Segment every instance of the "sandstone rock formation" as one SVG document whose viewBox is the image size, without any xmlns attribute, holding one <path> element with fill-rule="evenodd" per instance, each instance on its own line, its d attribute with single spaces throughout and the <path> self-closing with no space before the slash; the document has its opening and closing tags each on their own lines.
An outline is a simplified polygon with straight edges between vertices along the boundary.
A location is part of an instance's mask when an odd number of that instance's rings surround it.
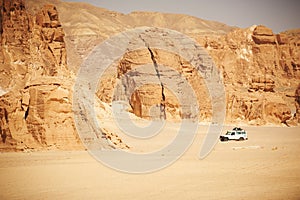
<svg viewBox="0 0 300 200">
<path fill-rule="evenodd" d="M 213 38 L 204 38 L 199 37 L 198 41 L 203 44 L 210 53 L 217 65 L 223 73 L 227 96 L 227 121 L 233 123 L 237 120 L 243 122 L 260 125 L 268 123 L 278 124 L 283 123 L 287 123 L 291 120 L 294 120 L 292 114 L 296 111 L 296 107 L 293 96 L 299 82 L 299 66 L 300 62 L 299 45 L 299 33 L 292 35 L 286 33 L 274 34 L 270 29 L 263 26 L 254 26 L 247 29 L 241 29 L 233 31 L 226 35 Z"/>
<path fill-rule="evenodd" d="M 2 93 L 0 97 L 0 130 L 2 141 L 0 148 L 20 150 L 28 149 L 53 148 L 65 149 L 82 148 L 74 126 L 72 112 L 72 80 L 66 62 L 66 52 L 64 38 L 64 33 L 58 18 L 58 13 L 56 9 L 53 5 L 46 5 L 34 16 L 28 13 L 23 0 L 0 0 L 1 22 L 1 32 L 0 39 L 1 51 L 0 76 Z"/>
<path fill-rule="evenodd" d="M 81 57 L 76 63 L 68 62 L 76 69 L 81 61 L 95 45 L 106 38 L 123 30 L 140 26 L 158 26 L 177 30 L 195 38 L 210 54 L 222 73 L 226 88 L 227 100 L 227 123 L 245 122 L 251 124 L 286 123 L 293 121 L 293 114 L 297 111 L 294 96 L 299 80 L 299 31 L 292 31 L 278 34 L 274 34 L 271 29 L 263 26 L 254 26 L 247 29 L 240 29 L 213 22 L 204 21 L 190 16 L 143 12 L 134 12 L 126 15 L 91 6 L 87 4 L 75 4 L 49 0 L 57 5 L 62 12 L 62 21 L 66 31 L 67 44 L 73 52 L 69 52 L 69 56 Z M 138 65 L 151 62 L 148 50 L 141 52 L 134 52 L 126 54 L 113 71 L 112 70 L 102 83 L 98 95 L 103 102 L 110 102 L 112 95 L 111 86 L 117 83 L 116 78 Z M 147 85 L 137 90 L 133 95 L 129 103 L 133 105 L 131 110 L 139 116 L 148 117 L 150 104 L 160 102 L 161 94 L 156 86 Z M 158 52 L 154 58 L 166 65 L 184 66 L 181 60 L 164 52 Z M 170 95 L 168 99 L 174 103 L 168 103 L 173 109 L 169 115 L 176 119 L 178 115 L 178 106 Z M 93 19 L 92 22 L 85 19 L 69 12 L 70 8 L 76 9 Z M 201 109 L 203 120 L 210 117 L 209 99 L 205 101 L 206 109 Z M 39 3 L 29 1 L 30 6 L 38 9 Z M 284 117 L 269 117 L 275 112 L 281 113 Z M 77 7 L 88 8 L 82 10 Z M 77 27 L 78 23 L 83 27 Z M 144 112 L 140 109 L 144 106 Z M 101 23 L 101 26 L 95 25 Z"/>
<path fill-rule="evenodd" d="M 202 36 L 197 37 L 198 42 L 207 49 L 222 73 L 224 82 L 226 87 L 227 103 L 227 123 L 247 123 L 255 125 L 274 124 L 278 124 L 295 125 L 296 117 L 293 113 L 298 113 L 297 104 L 294 99 L 294 94 L 299 82 L 299 57 L 300 59 L 298 34 L 289 35 L 286 33 L 274 34 L 271 29 L 263 26 L 254 26 L 247 29 L 238 29 L 225 35 L 220 35 L 208 37 Z M 151 63 L 151 54 L 146 50 L 142 51 L 126 53 L 115 68 L 110 70 L 110 75 L 102 81 L 99 87 L 98 95 L 101 100 L 107 103 L 111 101 L 112 90 L 116 85 L 116 78 L 119 78 L 129 70 L 133 70 L 130 76 L 122 84 L 128 88 L 132 87 L 140 81 L 155 83 L 151 78 L 147 80 L 140 80 L 135 77 L 145 77 L 156 73 L 145 70 L 139 72 L 134 70 L 135 66 Z M 149 118 L 149 112 L 151 105 L 159 104 L 162 98 L 161 91 L 157 86 L 147 85 L 136 90 L 129 101 L 133 113 L 140 117 Z M 200 80 L 192 72 L 192 67 L 180 58 L 157 49 L 153 57 L 157 62 L 167 66 L 178 66 L 174 68 L 182 74 L 187 76 L 187 81 Z M 200 81 L 197 88 L 198 98 L 202 100 L 202 105 L 200 111 L 201 121 L 205 121 L 211 117 L 211 110 L 209 97 Z M 171 93 L 164 98 L 174 103 L 166 103 L 171 107 L 167 107 L 169 119 L 176 119 L 180 118 L 179 107 Z M 172 76 L 166 72 L 162 72 L 162 76 Z M 112 75 L 113 71 L 115 71 L 115 75 Z M 175 82 L 177 78 L 172 78 Z M 203 99 L 208 100 L 203 103 Z M 158 86 L 159 82 L 155 81 Z"/>
<path fill-rule="evenodd" d="M 208 121 L 212 115 L 211 110 L 211 103 L 208 92 L 206 88 L 204 79 L 191 65 L 189 62 L 179 55 L 163 50 L 153 48 L 145 48 L 144 50 L 130 51 L 130 46 L 128 51 L 118 63 L 117 65 L 113 65 L 107 70 L 108 74 L 104 74 L 101 79 L 97 95 L 102 102 L 109 103 L 113 100 L 124 100 L 129 102 L 129 111 L 140 117 L 147 119 L 156 119 L 179 120 L 183 118 L 195 118 L 193 114 L 186 116 L 181 109 L 181 106 L 193 106 L 190 101 L 193 95 L 188 92 L 194 91 L 197 98 L 195 100 L 201 108 L 198 114 L 201 121 Z M 145 40 L 155 36 L 155 34 L 145 35 Z M 184 79 L 190 84 L 191 88 L 184 84 Z M 166 35 L 172 33 L 165 31 Z M 171 43 L 169 47 L 173 47 Z"/>
</svg>

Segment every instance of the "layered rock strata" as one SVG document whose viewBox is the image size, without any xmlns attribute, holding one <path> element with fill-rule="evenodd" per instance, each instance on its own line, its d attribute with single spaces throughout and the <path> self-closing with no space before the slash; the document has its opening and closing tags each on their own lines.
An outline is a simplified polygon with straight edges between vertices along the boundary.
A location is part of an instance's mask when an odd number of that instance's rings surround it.
<svg viewBox="0 0 300 200">
<path fill-rule="evenodd" d="M 27 12 L 24 0 L 0 0 L 1 21 L 1 25 L 0 46 L 1 44 L 0 65 L 1 92 L 0 101 L 0 131 L 2 140 L 0 147 L 6 149 L 18 150 L 35 149 L 75 149 L 82 148 L 73 122 L 72 107 L 72 79 L 66 63 L 66 51 L 64 39 L 64 32 L 59 21 L 58 14 L 55 6 L 51 5 L 45 5 L 36 15 L 32 15 Z"/>
</svg>

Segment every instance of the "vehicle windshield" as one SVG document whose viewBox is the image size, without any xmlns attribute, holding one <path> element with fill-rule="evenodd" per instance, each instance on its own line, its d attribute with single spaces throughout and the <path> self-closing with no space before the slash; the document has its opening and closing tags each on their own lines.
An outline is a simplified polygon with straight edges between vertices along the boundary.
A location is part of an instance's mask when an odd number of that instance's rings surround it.
<svg viewBox="0 0 300 200">
<path fill-rule="evenodd" d="M 226 135 L 231 135 L 231 131 L 227 131 Z"/>
</svg>

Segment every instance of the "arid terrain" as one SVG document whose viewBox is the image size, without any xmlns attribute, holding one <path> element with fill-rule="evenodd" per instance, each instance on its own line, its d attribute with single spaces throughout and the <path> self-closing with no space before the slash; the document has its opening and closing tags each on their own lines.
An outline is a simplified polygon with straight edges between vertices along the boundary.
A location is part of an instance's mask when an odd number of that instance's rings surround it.
<svg viewBox="0 0 300 200">
<path fill-rule="evenodd" d="M 287 30 L 281 33 L 275 33 L 269 28 L 260 24 L 245 28 L 234 27 L 218 22 L 205 20 L 188 15 L 138 11 L 124 14 L 83 3 L 75 3 L 58 0 L 0 0 L 0 195 L 0 199 L 187 199 L 300 199 L 300 29 Z M 133 174 L 114 170 L 93 158 L 86 149 L 92 148 L 136 153 L 141 155 L 161 149 L 174 139 L 183 120 L 191 120 L 199 125 L 194 141 L 184 155 L 171 165 L 151 173 Z M 210 154 L 201 160 L 199 156 L 209 125 L 216 126 L 225 124 L 222 133 L 238 125 L 247 131 L 249 139 L 244 141 L 217 142 Z M 115 123 L 118 116 L 122 120 L 121 109 L 135 122 L 143 126 L 151 119 L 165 119 L 166 124 L 160 133 L 147 139 L 139 139 L 126 135 Z M 153 156 L 154 161 L 171 158 L 172 152 Z M 101 43 L 123 35 L 127 36 L 114 43 Z M 188 136 L 183 134 L 178 145 L 182 145 L 189 141 Z M 119 102 L 117 115 L 113 115 L 113 102 Z M 91 67 L 87 64 L 108 62 L 113 61 L 107 65 L 96 65 Z M 111 156 L 107 159 L 117 162 L 119 158 Z M 113 57 L 123 48 L 124 52 L 118 57 Z M 108 44 L 101 50 L 99 44 Z M 143 166 L 143 162 L 131 164 Z"/>
<path fill-rule="evenodd" d="M 130 39 L 126 45 L 124 53 L 108 66 L 101 66 L 90 75 L 96 75 L 100 69 L 105 71 L 99 79 L 99 85 L 94 93 L 100 102 L 100 109 L 108 114 L 113 100 L 122 99 L 127 103 L 129 112 L 141 118 L 149 119 L 151 107 L 156 107 L 160 110 L 156 117 L 162 117 L 170 121 L 198 116 L 200 122 L 213 122 L 212 104 L 224 102 L 225 124 L 243 123 L 251 125 L 298 126 L 300 122 L 300 87 L 299 83 L 300 73 L 300 42 L 299 29 L 291 30 L 276 34 L 269 28 L 262 25 L 255 25 L 244 29 L 185 15 L 144 12 L 136 12 L 124 14 L 95 7 L 85 3 L 75 3 L 56 0 L 13 0 L 1 0 L 0 69 L 0 128 L 2 141 L 0 145 L 1 151 L 48 150 L 53 149 L 70 150 L 83 149 L 74 121 L 73 94 L 79 91 L 88 91 L 92 88 L 74 88 L 77 82 L 79 69 L 89 57 L 91 50 L 105 40 L 123 31 L 137 30 L 141 26 L 151 28 Z M 224 85 L 224 93 L 220 92 L 219 96 L 211 96 L 208 86 L 213 80 Z M 189 92 L 194 92 L 197 99 L 193 100 L 192 104 L 198 103 L 198 113 L 183 113 L 182 108 L 191 106 Z M 192 89 L 183 88 L 182 81 L 188 82 Z M 194 58 L 192 61 L 181 53 L 186 53 Z M 80 97 L 79 101 L 87 101 L 92 98 Z M 111 131 L 99 130 L 99 136 Z M 175 31 L 180 31 L 180 36 L 174 36 Z M 103 115 L 100 121 L 106 119 L 108 115 Z M 166 84 L 169 79 L 173 88 Z M 158 42 L 162 48 L 155 48 Z M 217 71 L 217 75 L 211 76 L 211 73 Z M 92 77 L 86 77 L 85 81 L 89 81 Z M 105 52 L 112 53 L 109 47 Z M 197 47 L 186 50 L 188 46 Z M 182 99 L 181 107 L 178 97 Z M 105 137 L 103 143 L 110 139 Z M 144 65 L 146 69 L 139 70 Z M 94 58 L 95 63 L 100 59 Z M 76 110 L 81 113 L 89 112 Z M 113 143 L 118 146 L 116 139 Z M 192 40 L 195 45 L 190 46 Z M 86 86 L 91 83 L 81 84 Z M 116 43 L 113 47 L 118 48 Z"/>
<path fill-rule="evenodd" d="M 0 199 L 130 199 L 237 199 L 290 199 L 297 200 L 300 196 L 300 141 L 299 128 L 265 127 L 244 127 L 248 132 L 249 140 L 241 141 L 219 142 L 209 156 L 202 160 L 198 159 L 199 152 L 207 126 L 201 126 L 197 135 L 191 147 L 178 161 L 166 168 L 153 173 L 136 175 L 119 172 L 109 168 L 98 162 L 85 151 L 57 151 L 14 153 L 0 153 Z M 167 126 L 166 131 L 173 130 L 171 126 Z"/>
</svg>

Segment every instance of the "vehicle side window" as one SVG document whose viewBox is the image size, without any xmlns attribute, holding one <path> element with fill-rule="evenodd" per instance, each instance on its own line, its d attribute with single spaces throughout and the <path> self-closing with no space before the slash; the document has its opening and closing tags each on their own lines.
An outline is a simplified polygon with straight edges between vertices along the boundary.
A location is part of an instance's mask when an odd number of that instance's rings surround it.
<svg viewBox="0 0 300 200">
<path fill-rule="evenodd" d="M 231 135 L 235 135 L 234 131 L 232 134 L 231 132 Z"/>
</svg>

